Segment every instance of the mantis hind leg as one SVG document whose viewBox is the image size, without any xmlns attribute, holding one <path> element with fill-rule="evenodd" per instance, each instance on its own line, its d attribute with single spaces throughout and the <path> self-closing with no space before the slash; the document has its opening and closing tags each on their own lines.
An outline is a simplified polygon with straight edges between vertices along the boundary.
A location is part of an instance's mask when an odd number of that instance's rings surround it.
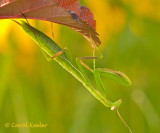
<svg viewBox="0 0 160 133">
<path fill-rule="evenodd" d="M 54 35 L 53 28 L 53 23 L 51 21 L 51 25 L 52 35 L 53 40 L 54 39 Z"/>
<path fill-rule="evenodd" d="M 51 57 L 52 59 L 63 54 L 64 53 L 66 49 L 65 48 L 55 54 Z"/>
<path fill-rule="evenodd" d="M 27 16 L 26 18 L 25 14 L 21 13 L 21 15 L 25 18 L 26 22 L 30 25 L 28 19 L 27 21 Z"/>
<path fill-rule="evenodd" d="M 69 61 L 71 63 L 75 64 L 75 63 L 72 58 L 72 57 L 68 48 L 63 48 L 65 49 L 62 49 L 52 56 L 51 57 L 46 54 L 48 53 L 46 53 L 42 50 L 47 60 L 50 61 L 55 58 L 59 56 L 60 56 L 65 59 Z"/>
</svg>

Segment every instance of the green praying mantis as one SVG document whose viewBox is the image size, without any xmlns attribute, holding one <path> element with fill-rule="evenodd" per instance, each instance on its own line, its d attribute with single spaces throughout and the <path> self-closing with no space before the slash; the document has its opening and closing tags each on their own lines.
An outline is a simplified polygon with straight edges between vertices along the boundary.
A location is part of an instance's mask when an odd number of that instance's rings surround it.
<svg viewBox="0 0 160 133">
<path fill-rule="evenodd" d="M 35 41 L 44 52 L 49 59 L 53 59 L 58 63 L 67 71 L 75 77 L 78 81 L 82 83 L 85 88 L 96 98 L 101 102 L 107 107 L 108 107 L 112 110 L 116 110 L 120 118 L 124 124 L 129 130 L 131 132 L 132 132 L 128 125 L 126 123 L 123 119 L 118 111 L 118 109 L 123 101 L 121 99 L 116 101 L 117 102 L 111 102 L 106 96 L 106 94 L 104 86 L 101 80 L 101 76 L 105 76 L 114 80 L 121 84 L 128 86 L 132 85 L 130 80 L 126 75 L 121 72 L 115 71 L 109 69 L 103 68 L 96 68 L 95 61 L 96 57 L 95 56 L 95 48 L 93 51 L 93 55 L 94 57 L 83 58 L 83 57 L 78 58 L 77 57 L 75 61 L 67 48 L 62 49 L 50 38 L 40 31 L 36 29 L 24 21 L 19 21 L 21 22 L 14 21 L 19 24 L 24 31 Z M 94 76 L 97 87 L 98 88 L 93 87 L 92 84 L 84 70 L 84 68 L 88 69 L 93 75 Z M 83 62 L 83 59 L 93 59 L 93 69 Z M 95 43 L 92 41 L 95 47 L 98 51 L 100 53 Z"/>
</svg>

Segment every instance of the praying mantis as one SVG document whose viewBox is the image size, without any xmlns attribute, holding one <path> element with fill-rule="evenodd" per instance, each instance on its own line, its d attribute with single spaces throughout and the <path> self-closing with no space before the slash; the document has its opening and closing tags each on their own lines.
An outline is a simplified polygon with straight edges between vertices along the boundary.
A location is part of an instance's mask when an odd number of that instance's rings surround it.
<svg viewBox="0 0 160 133">
<path fill-rule="evenodd" d="M 93 59 L 93 69 L 83 62 L 84 57 L 77 58 L 74 61 L 68 49 L 69 48 L 63 48 L 65 49 L 60 48 L 53 40 L 40 31 L 36 29 L 24 21 L 19 21 L 21 22 L 14 21 L 19 24 L 24 31 L 35 41 L 44 52 L 49 59 L 53 59 L 58 63 L 67 71 L 75 77 L 78 81 L 82 83 L 85 88 L 97 99 L 101 102 L 107 107 L 108 107 L 112 110 L 116 110 L 120 118 L 124 124 L 129 130 L 131 132 L 132 132 L 128 125 L 126 123 L 123 119 L 118 111 L 118 109 L 123 101 L 121 99 L 114 102 L 110 101 L 106 96 L 106 94 L 104 86 L 101 80 L 101 76 L 105 76 L 114 80 L 121 84 L 128 86 L 132 85 L 130 80 L 126 75 L 121 72 L 115 71 L 109 69 L 103 68 L 96 68 L 95 61 L 96 57 L 88 57 L 88 59 Z M 97 87 L 98 88 L 93 87 L 92 84 L 84 70 L 84 68 L 88 69 L 93 75 L 94 76 Z M 95 47 L 98 51 L 100 54 L 100 52 L 94 42 L 92 41 Z M 95 50 L 94 48 L 93 56 L 95 56 Z"/>
</svg>

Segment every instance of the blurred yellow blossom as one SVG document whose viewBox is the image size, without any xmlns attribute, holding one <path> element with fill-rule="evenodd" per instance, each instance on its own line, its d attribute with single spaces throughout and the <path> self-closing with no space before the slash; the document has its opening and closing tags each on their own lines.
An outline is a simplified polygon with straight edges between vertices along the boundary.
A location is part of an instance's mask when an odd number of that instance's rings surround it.
<svg viewBox="0 0 160 133">
<path fill-rule="evenodd" d="M 133 7 L 134 12 L 138 15 L 142 17 L 145 17 L 153 19 L 158 20 L 160 21 L 160 1 L 158 0 L 129 0 L 131 1 L 126 0 L 122 0 L 123 2 L 129 6 Z"/>
<path fill-rule="evenodd" d="M 7 39 L 8 41 L 8 36 L 10 31 L 11 23 L 12 23 L 11 20 L 0 20 L 0 39 L 1 37 L 0 42 L 0 53 L 4 53 L 8 48 L 8 44 L 7 41 L 8 43 Z"/>
<path fill-rule="evenodd" d="M 117 6 L 111 7 L 106 1 L 106 0 L 97 1 L 89 0 L 85 0 L 86 5 L 91 9 L 93 13 L 97 23 L 97 32 L 99 33 L 100 37 L 100 38 L 102 42 L 109 39 L 113 33 L 120 32 L 118 31 L 122 30 L 125 24 L 125 21 L 126 17 L 124 12 Z"/>
</svg>

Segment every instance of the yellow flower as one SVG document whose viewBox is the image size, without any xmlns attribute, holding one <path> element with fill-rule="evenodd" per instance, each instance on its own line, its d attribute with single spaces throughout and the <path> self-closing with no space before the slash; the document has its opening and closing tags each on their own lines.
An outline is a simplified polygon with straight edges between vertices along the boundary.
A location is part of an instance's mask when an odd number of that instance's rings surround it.
<svg viewBox="0 0 160 133">
<path fill-rule="evenodd" d="M 112 34 L 118 32 L 123 29 L 126 19 L 125 14 L 118 6 L 112 7 L 106 2 L 106 0 L 95 1 L 91 0 L 85 0 L 86 6 L 88 6 L 91 10 L 93 13 L 97 23 L 97 31 L 100 35 L 100 38 L 102 42 L 106 41 L 110 38 Z"/>
<path fill-rule="evenodd" d="M 0 39 L 1 37 L 0 42 L 0 53 L 3 53 L 7 51 L 8 47 L 8 42 L 7 44 L 8 40 L 8 36 L 10 31 L 11 24 L 11 20 L 0 20 Z"/>
</svg>

